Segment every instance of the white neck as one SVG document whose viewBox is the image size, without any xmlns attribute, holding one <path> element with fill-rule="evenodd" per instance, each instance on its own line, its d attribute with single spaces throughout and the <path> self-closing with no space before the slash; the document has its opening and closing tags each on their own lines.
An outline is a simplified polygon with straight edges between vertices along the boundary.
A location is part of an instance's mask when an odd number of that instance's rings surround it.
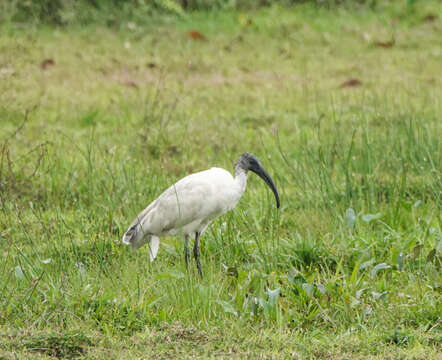
<svg viewBox="0 0 442 360">
<path fill-rule="evenodd" d="M 246 188 L 248 172 L 242 168 L 238 166 L 236 167 L 235 168 L 235 179 L 234 179 L 238 187 L 240 192 L 240 196 L 242 195 Z"/>
</svg>

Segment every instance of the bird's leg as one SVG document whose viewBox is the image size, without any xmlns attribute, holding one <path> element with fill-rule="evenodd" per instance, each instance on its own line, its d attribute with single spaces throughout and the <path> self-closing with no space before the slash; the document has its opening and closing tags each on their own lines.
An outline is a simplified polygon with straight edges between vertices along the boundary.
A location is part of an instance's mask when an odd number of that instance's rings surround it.
<svg viewBox="0 0 442 360">
<path fill-rule="evenodd" d="M 184 237 L 185 242 L 184 247 L 184 251 L 186 267 L 188 267 L 188 265 L 190 258 L 188 246 L 189 240 L 189 235 L 186 234 Z"/>
<path fill-rule="evenodd" d="M 201 233 L 197 232 L 195 234 L 195 241 L 193 250 L 195 261 L 196 261 L 198 270 L 201 277 L 202 279 L 203 275 L 201 265 L 199 257 L 200 257 L 199 244 L 199 238 L 200 234 Z"/>
</svg>

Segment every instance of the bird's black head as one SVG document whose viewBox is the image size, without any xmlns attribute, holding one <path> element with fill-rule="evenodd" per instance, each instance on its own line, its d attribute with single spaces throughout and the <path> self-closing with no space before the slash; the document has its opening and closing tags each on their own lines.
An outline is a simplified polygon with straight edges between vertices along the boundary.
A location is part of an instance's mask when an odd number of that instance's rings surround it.
<svg viewBox="0 0 442 360">
<path fill-rule="evenodd" d="M 255 155 L 246 152 L 241 155 L 237 161 L 235 166 L 246 171 L 250 170 L 255 173 L 262 178 L 271 189 L 274 194 L 276 200 L 277 208 L 281 207 L 280 206 L 280 201 L 278 192 L 274 183 L 271 177 L 266 171 L 262 165 L 259 160 Z"/>
</svg>

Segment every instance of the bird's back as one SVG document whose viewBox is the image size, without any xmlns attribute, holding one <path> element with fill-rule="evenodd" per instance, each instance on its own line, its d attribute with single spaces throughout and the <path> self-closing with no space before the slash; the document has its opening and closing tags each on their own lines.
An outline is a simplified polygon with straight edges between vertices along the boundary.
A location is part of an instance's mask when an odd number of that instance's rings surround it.
<svg viewBox="0 0 442 360">
<path fill-rule="evenodd" d="M 158 236 L 169 234 L 176 234 L 182 232 L 183 234 L 200 231 L 214 218 L 224 213 L 234 207 L 239 199 L 240 195 L 237 190 L 235 182 L 231 174 L 226 170 L 219 168 L 211 168 L 211 169 L 192 174 L 183 178 L 166 190 L 137 217 L 145 234 L 154 234 Z"/>
</svg>

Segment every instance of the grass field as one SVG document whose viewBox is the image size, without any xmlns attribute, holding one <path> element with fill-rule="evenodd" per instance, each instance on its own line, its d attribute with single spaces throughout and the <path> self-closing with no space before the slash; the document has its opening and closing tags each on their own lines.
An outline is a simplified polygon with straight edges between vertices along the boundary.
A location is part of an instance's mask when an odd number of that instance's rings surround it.
<svg viewBox="0 0 442 360">
<path fill-rule="evenodd" d="M 197 12 L 180 18 L 160 16 L 115 27 L 71 25 L 67 27 L 23 26 L 7 23 L 0 26 L 0 254 L 0 359 L 165 359 L 169 358 L 358 359 L 442 359 L 441 299 L 442 91 L 442 4 L 437 1 L 421 1 L 417 8 L 397 2 L 384 11 L 319 10 L 306 5 L 287 9 L 275 7 L 247 12 Z M 181 239 L 165 238 L 155 261 L 150 265 L 147 246 L 134 254 L 120 242 L 123 233 L 138 212 L 176 180 L 189 173 L 215 166 L 233 170 L 233 162 L 245 150 L 257 155 L 273 177 L 281 195 L 282 209 L 276 210 L 272 194 L 256 176 L 249 176 L 248 188 L 236 209 L 215 221 L 202 238 L 202 261 L 205 277 L 200 279 L 193 265 L 186 271 Z"/>
</svg>

